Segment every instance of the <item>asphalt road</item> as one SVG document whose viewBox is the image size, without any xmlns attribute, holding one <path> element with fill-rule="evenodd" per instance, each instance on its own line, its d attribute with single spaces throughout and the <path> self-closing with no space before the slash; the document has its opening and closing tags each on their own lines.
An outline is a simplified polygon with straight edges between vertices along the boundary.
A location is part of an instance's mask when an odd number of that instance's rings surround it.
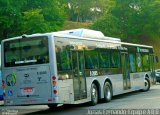
<svg viewBox="0 0 160 115">
<path fill-rule="evenodd" d="M 0 106 L 0 114 L 5 115 L 19 115 L 23 114 L 30 115 L 108 115 L 119 114 L 117 115 L 124 114 L 129 114 L 124 112 L 130 112 L 130 114 L 138 115 L 142 115 L 138 113 L 141 113 L 145 115 L 148 114 L 148 115 L 155 114 L 159 115 L 160 113 L 160 84 L 158 84 L 156 85 L 151 87 L 151 89 L 147 92 L 142 92 L 138 91 L 121 95 L 117 96 L 114 96 L 111 102 L 107 103 L 103 103 L 101 100 L 96 106 L 89 106 L 89 104 L 71 105 L 69 105 L 61 106 L 54 110 L 49 109 L 48 106 L 44 105 L 28 106 Z"/>
</svg>

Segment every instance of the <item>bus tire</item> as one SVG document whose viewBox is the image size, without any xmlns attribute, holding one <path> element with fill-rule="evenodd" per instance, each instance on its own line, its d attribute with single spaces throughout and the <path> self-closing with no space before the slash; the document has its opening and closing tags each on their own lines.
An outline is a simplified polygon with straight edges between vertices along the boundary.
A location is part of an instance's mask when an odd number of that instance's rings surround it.
<svg viewBox="0 0 160 115">
<path fill-rule="evenodd" d="M 144 82 L 145 84 L 145 88 L 142 90 L 145 92 L 149 90 L 150 88 L 150 82 L 148 78 L 145 78 Z"/>
<path fill-rule="evenodd" d="M 57 108 L 57 104 L 50 104 L 47 106 L 51 109 L 56 109 Z"/>
<path fill-rule="evenodd" d="M 109 82 L 105 82 L 103 89 L 104 93 L 104 101 L 107 102 L 111 101 L 112 97 L 112 88 L 110 83 Z"/>
<path fill-rule="evenodd" d="M 91 86 L 91 100 L 90 105 L 94 106 L 95 105 L 98 103 L 98 93 L 97 86 L 93 83 Z"/>
</svg>

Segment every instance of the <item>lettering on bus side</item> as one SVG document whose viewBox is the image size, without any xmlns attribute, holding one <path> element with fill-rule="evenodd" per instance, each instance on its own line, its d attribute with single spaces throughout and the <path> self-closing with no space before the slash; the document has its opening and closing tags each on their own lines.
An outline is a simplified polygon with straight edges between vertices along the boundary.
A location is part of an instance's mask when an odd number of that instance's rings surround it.
<svg viewBox="0 0 160 115">
<path fill-rule="evenodd" d="M 48 83 L 48 79 L 47 81 L 46 77 L 42 76 L 48 73 L 46 72 L 48 71 L 41 71 L 37 72 L 38 77 L 37 78 L 37 84 L 41 84 Z"/>
<path fill-rule="evenodd" d="M 98 71 L 90 71 L 90 76 L 98 76 Z"/>
<path fill-rule="evenodd" d="M 47 74 L 47 71 L 41 71 L 36 73 L 38 74 L 36 75 L 40 75 Z"/>
<path fill-rule="evenodd" d="M 140 52 L 148 53 L 149 51 L 149 49 L 140 49 Z"/>
</svg>

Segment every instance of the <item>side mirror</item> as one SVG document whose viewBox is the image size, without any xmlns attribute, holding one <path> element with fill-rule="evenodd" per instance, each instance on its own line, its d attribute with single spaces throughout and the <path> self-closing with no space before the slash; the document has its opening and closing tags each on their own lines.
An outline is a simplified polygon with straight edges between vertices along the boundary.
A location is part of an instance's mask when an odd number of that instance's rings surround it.
<svg viewBox="0 0 160 115">
<path fill-rule="evenodd" d="M 158 56 L 155 56 L 155 60 L 157 64 L 159 61 L 159 60 Z"/>
</svg>

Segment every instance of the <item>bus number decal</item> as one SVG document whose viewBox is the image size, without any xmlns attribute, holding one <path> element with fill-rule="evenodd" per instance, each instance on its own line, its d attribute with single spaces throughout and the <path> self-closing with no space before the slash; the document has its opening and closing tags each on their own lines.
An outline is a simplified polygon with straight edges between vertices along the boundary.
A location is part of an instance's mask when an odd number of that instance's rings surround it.
<svg viewBox="0 0 160 115">
<path fill-rule="evenodd" d="M 90 71 L 90 76 L 97 76 L 98 75 L 98 71 Z"/>
<path fill-rule="evenodd" d="M 47 71 L 41 71 L 36 73 L 38 74 L 36 75 L 42 75 L 47 74 Z"/>
</svg>

